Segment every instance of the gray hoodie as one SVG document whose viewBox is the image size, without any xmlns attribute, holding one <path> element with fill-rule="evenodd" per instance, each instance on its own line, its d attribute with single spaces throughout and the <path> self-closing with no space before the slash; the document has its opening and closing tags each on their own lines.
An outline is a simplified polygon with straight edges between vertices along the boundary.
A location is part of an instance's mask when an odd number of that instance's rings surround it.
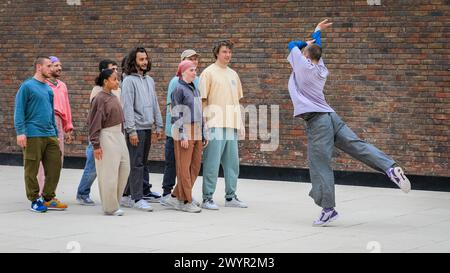
<svg viewBox="0 0 450 273">
<path fill-rule="evenodd" d="M 163 123 L 161 114 L 155 90 L 155 84 L 153 79 L 147 75 L 143 76 L 139 74 L 135 73 L 130 75 L 129 75 L 124 79 L 122 83 L 121 98 L 125 120 L 124 127 L 127 133 L 131 135 L 135 135 L 137 130 L 145 130 L 152 129 L 152 125 L 156 122 L 156 132 L 163 132 Z"/>
</svg>

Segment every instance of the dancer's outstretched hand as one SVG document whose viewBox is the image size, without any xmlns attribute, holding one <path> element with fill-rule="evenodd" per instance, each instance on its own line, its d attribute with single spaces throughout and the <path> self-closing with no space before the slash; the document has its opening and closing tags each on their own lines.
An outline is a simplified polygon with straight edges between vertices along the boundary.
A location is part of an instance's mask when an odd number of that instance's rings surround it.
<svg viewBox="0 0 450 273">
<path fill-rule="evenodd" d="M 324 30 L 333 24 L 332 22 L 328 22 L 328 19 L 326 19 L 324 20 L 317 25 L 318 28 L 319 26 L 320 30 L 324 31 L 322 30 Z"/>
</svg>

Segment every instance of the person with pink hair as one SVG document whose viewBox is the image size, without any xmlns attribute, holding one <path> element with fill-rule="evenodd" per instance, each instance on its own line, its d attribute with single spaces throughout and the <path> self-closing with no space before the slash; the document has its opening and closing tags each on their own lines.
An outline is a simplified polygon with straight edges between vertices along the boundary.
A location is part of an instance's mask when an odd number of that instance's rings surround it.
<svg viewBox="0 0 450 273">
<path fill-rule="evenodd" d="M 205 124 L 202 107 L 201 95 L 199 91 L 193 83 L 196 77 L 196 66 L 191 60 L 184 60 L 179 64 L 177 74 L 179 78 L 177 86 L 171 95 L 172 129 L 172 134 L 174 141 L 174 146 L 176 167 L 177 183 L 172 193 L 170 198 L 166 200 L 167 207 L 187 212 L 196 213 L 201 212 L 201 208 L 196 205 L 192 198 L 192 190 L 195 182 L 200 172 L 203 147 L 206 147 L 208 143 Z"/>
</svg>

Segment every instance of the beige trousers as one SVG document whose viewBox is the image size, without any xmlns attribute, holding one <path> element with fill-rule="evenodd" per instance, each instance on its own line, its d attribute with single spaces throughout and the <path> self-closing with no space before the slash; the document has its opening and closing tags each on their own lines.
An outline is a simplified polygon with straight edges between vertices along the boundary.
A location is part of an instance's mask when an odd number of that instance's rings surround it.
<svg viewBox="0 0 450 273">
<path fill-rule="evenodd" d="M 107 214 L 112 213 L 120 208 L 120 199 L 125 189 L 130 171 L 130 165 L 129 154 L 124 135 L 121 130 L 121 124 L 111 127 L 102 129 L 100 135 L 100 144 L 103 154 L 101 160 L 95 160 L 97 174 L 100 194 L 103 210 Z"/>
</svg>

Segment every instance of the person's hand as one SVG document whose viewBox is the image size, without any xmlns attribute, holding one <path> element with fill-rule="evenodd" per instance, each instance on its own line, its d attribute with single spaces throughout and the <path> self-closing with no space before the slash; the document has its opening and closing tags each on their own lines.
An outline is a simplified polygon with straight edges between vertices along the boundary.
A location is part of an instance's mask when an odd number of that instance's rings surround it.
<svg viewBox="0 0 450 273">
<path fill-rule="evenodd" d="M 99 148 L 94 150 L 94 155 L 95 159 L 100 160 L 102 160 L 102 153 L 103 155 L 102 150 L 103 149 Z"/>
<path fill-rule="evenodd" d="M 130 135 L 129 138 L 130 144 L 133 146 L 137 146 L 139 141 L 138 135 Z"/>
<path fill-rule="evenodd" d="M 163 132 L 155 132 L 157 133 L 153 133 L 151 136 L 151 143 L 154 144 L 161 140 L 163 137 Z"/>
<path fill-rule="evenodd" d="M 189 147 L 189 141 L 187 140 L 181 140 L 181 147 L 185 149 L 188 149 Z"/>
<path fill-rule="evenodd" d="M 17 138 L 17 143 L 21 148 L 25 148 L 27 144 L 27 139 L 26 135 L 22 134 L 24 135 L 18 135 Z"/>
<path fill-rule="evenodd" d="M 209 142 L 208 140 L 203 140 L 202 145 L 203 143 L 203 148 L 206 148 L 208 146 Z"/>
<path fill-rule="evenodd" d="M 321 31 L 325 30 L 327 28 L 333 24 L 332 22 L 328 22 L 328 19 L 326 19 L 322 21 L 317 25 L 317 28 L 320 28 Z"/>
<path fill-rule="evenodd" d="M 314 44 L 315 40 L 316 39 L 314 39 L 310 40 L 306 41 L 306 42 L 308 46 L 312 44 Z"/>
<path fill-rule="evenodd" d="M 157 138 L 158 141 L 162 139 L 164 135 L 163 132 L 159 131 L 161 132 L 157 132 L 156 134 Z"/>
<path fill-rule="evenodd" d="M 72 131 L 69 132 L 64 134 L 64 140 L 66 144 L 71 144 L 73 139 L 72 135 Z"/>
</svg>

